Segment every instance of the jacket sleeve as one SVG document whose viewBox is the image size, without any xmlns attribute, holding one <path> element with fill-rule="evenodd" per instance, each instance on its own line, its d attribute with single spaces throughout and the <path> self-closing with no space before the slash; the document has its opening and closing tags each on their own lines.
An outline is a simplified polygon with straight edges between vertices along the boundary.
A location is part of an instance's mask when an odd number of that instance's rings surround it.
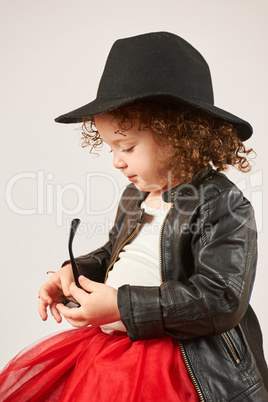
<svg viewBox="0 0 268 402">
<path fill-rule="evenodd" d="M 75 258 L 76 263 L 79 267 L 81 274 L 90 279 L 97 282 L 103 283 L 105 279 L 107 269 L 108 269 L 110 262 L 111 255 L 115 232 L 115 225 L 109 233 L 109 240 L 104 246 L 97 249 L 85 255 L 80 256 Z M 70 263 L 69 259 L 62 264 L 62 267 Z"/>
<path fill-rule="evenodd" d="M 106 275 L 106 271 L 109 265 L 111 251 L 111 241 L 108 241 L 104 246 L 100 248 L 85 255 L 75 258 L 76 263 L 79 267 L 81 274 L 90 279 L 94 281 L 103 283 Z M 69 259 L 62 264 L 62 267 L 70 263 Z"/>
<path fill-rule="evenodd" d="M 165 281 L 158 287 L 149 288 L 125 285 L 118 289 L 118 302 L 121 318 L 128 331 L 128 335 L 132 340 L 147 339 L 161 337 L 166 334 L 181 339 L 188 339 L 200 336 L 218 334 L 226 331 L 236 326 L 243 316 L 247 308 L 254 280 L 257 254 L 256 239 L 256 230 L 253 210 L 250 204 L 238 189 L 228 189 L 209 199 L 200 206 L 195 218 L 195 222 L 198 229 L 191 234 L 191 248 L 193 271 L 186 281 L 173 280 Z"/>
</svg>

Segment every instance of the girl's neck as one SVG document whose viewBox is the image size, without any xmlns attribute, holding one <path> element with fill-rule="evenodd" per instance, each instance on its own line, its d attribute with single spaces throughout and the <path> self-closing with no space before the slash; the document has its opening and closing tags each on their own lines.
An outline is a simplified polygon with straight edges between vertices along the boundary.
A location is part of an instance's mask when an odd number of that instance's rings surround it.
<svg viewBox="0 0 268 402">
<path fill-rule="evenodd" d="M 162 196 L 164 192 L 165 192 L 169 189 L 173 188 L 181 183 L 177 182 L 172 182 L 174 183 L 169 183 L 164 187 L 158 190 L 152 191 L 149 193 L 144 201 L 149 207 L 156 209 L 168 209 L 171 207 L 172 203 L 167 203 L 163 200 Z"/>
<path fill-rule="evenodd" d="M 144 202 L 147 205 L 151 208 L 156 209 L 168 209 L 171 207 L 172 203 L 166 203 L 162 198 L 162 192 L 157 192 L 159 193 L 154 192 L 150 192 L 152 193 L 149 193 Z"/>
</svg>

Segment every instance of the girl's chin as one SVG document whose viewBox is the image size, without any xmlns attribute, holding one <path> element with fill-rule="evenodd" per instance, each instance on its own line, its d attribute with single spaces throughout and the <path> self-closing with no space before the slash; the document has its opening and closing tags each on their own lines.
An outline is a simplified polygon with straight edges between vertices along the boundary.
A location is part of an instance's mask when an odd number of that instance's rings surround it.
<svg viewBox="0 0 268 402">
<path fill-rule="evenodd" d="M 161 193 L 165 190 L 159 186 L 160 187 L 150 185 L 140 184 L 136 182 L 133 182 L 133 183 L 138 190 L 141 191 L 151 193 Z"/>
<path fill-rule="evenodd" d="M 138 190 L 141 191 L 146 191 L 144 190 L 143 189 L 142 187 L 137 184 L 139 183 L 133 183 Z"/>
</svg>

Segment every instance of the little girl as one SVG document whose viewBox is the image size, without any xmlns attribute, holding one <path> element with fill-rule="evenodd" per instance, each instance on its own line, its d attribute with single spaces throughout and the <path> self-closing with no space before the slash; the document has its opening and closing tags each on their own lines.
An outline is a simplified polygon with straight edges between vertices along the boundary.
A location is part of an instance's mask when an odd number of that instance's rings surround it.
<svg viewBox="0 0 268 402">
<path fill-rule="evenodd" d="M 81 274 L 79 278 L 80 288 L 75 285 L 72 268 L 68 260 L 39 290 L 39 312 L 42 319 L 47 320 L 47 306 L 58 323 L 64 317 L 75 329 L 52 336 L 22 351 L 0 374 L 0 401 L 191 401 L 242 401 L 263 402 L 268 400 L 268 372 L 263 353 L 260 327 L 249 302 L 254 280 L 257 259 L 255 222 L 252 207 L 236 186 L 221 173 L 228 165 L 237 166 L 241 172 L 249 170 L 248 153 L 243 143 L 252 135 L 252 128 L 247 122 L 214 106 L 210 72 L 205 60 L 190 44 L 174 34 L 157 32 L 116 41 L 112 48 L 94 101 L 55 120 L 64 123 L 83 122 L 84 145 L 89 145 L 94 152 L 104 141 L 113 151 L 113 163 L 130 181 L 120 200 L 114 225 L 104 246 L 95 251 L 76 259 Z M 74 298 L 80 303 L 80 308 L 69 308 L 62 303 L 63 298 Z"/>
</svg>

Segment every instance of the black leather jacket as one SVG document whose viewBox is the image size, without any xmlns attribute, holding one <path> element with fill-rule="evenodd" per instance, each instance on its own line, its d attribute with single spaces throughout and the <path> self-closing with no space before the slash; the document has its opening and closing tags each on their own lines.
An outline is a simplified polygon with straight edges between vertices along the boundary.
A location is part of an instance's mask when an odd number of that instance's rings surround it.
<svg viewBox="0 0 268 402">
<path fill-rule="evenodd" d="M 201 401 L 250 401 L 255 402 L 268 401 L 268 394 L 264 385 L 268 386 L 268 375 L 266 363 L 263 356 L 261 332 L 255 315 L 249 304 L 255 273 L 257 257 L 256 234 L 254 215 L 251 205 L 243 196 L 239 189 L 223 175 L 209 169 L 196 176 L 192 184 L 179 186 L 163 194 L 164 201 L 173 203 L 162 225 L 159 247 L 161 251 L 160 272 L 162 283 L 160 287 L 148 287 L 124 285 L 118 289 L 118 304 L 122 321 L 126 327 L 129 338 L 133 341 L 162 337 L 166 335 L 176 338 L 191 379 L 197 391 Z M 126 188 L 119 205 L 114 227 L 110 232 L 108 244 L 94 252 L 76 259 L 82 273 L 93 280 L 104 282 L 122 247 L 136 235 L 142 222 L 144 211 L 140 208 L 140 204 L 147 194 L 139 191 L 131 184 Z"/>
</svg>

